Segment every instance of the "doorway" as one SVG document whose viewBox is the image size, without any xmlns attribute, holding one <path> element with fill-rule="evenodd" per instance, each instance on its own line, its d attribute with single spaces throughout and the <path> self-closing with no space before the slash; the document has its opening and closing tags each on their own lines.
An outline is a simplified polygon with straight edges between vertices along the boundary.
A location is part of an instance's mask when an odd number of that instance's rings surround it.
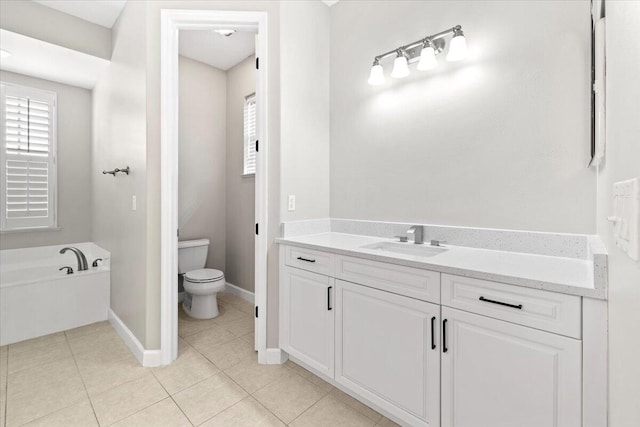
<svg viewBox="0 0 640 427">
<path fill-rule="evenodd" d="M 255 346 L 258 352 L 258 363 L 266 363 L 266 267 L 267 245 L 266 232 L 259 232 L 267 229 L 267 154 L 268 144 L 267 99 L 268 95 L 267 80 L 268 65 L 267 50 L 267 18 L 265 12 L 242 12 L 179 10 L 161 10 L 161 110 L 162 114 L 161 135 L 161 332 L 161 364 L 168 364 L 177 358 L 178 350 L 178 295 L 179 165 L 179 34 L 185 31 L 208 31 L 223 30 L 255 32 L 256 79 L 254 98 L 246 98 L 255 104 L 256 135 L 255 166 L 255 257 L 253 261 L 255 268 L 254 282 L 255 290 Z"/>
</svg>

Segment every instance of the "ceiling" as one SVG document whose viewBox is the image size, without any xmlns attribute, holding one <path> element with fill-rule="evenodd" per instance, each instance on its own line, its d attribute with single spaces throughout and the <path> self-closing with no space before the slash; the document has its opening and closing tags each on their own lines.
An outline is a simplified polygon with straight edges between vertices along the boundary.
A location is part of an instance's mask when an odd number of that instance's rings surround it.
<svg viewBox="0 0 640 427">
<path fill-rule="evenodd" d="M 2 29 L 0 29 L 1 48 L 12 53 L 9 58 L 2 58 L 0 69 L 17 73 L 89 89 L 94 87 L 100 74 L 110 64 L 108 60 L 63 47 Z"/>
<path fill-rule="evenodd" d="M 126 0 L 32 0 L 40 4 L 60 11 L 79 18 L 111 29 L 125 6 Z"/>
<path fill-rule="evenodd" d="M 185 30 L 180 32 L 179 37 L 179 49 L 180 55 L 205 63 L 219 69 L 226 71 L 239 63 L 251 55 L 255 53 L 255 32 L 249 31 L 238 31 L 227 38 L 211 30 Z"/>
<path fill-rule="evenodd" d="M 105 27 L 112 28 L 123 9 L 127 0 L 32 0 L 40 4 Z M 321 0 L 329 7 L 337 3 L 340 0 Z"/>
</svg>

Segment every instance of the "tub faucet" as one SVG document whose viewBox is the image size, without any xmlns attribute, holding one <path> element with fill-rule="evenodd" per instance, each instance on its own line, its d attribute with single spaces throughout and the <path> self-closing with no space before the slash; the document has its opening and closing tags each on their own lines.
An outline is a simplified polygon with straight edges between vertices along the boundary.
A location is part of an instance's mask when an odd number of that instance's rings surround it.
<svg viewBox="0 0 640 427">
<path fill-rule="evenodd" d="M 424 243 L 423 236 L 423 227 L 421 226 L 415 225 L 410 228 L 407 232 L 408 235 L 413 235 L 413 239 L 415 244 L 422 244 Z"/>
<path fill-rule="evenodd" d="M 60 250 L 60 254 L 64 254 L 67 250 L 69 250 L 73 251 L 77 259 L 78 263 L 78 267 L 77 271 L 84 271 L 88 270 L 88 267 L 87 260 L 84 254 L 78 249 L 74 247 L 64 247 L 64 248 Z"/>
</svg>

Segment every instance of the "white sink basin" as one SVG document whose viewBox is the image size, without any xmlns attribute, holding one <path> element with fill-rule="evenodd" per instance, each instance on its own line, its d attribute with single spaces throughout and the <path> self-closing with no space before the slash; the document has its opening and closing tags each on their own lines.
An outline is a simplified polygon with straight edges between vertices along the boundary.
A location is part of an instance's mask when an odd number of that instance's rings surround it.
<svg viewBox="0 0 640 427">
<path fill-rule="evenodd" d="M 361 246 L 362 249 L 366 249 L 412 256 L 425 257 L 431 257 L 447 251 L 447 248 L 424 245 L 417 245 L 412 243 L 390 242 L 380 242 L 377 243 Z"/>
</svg>

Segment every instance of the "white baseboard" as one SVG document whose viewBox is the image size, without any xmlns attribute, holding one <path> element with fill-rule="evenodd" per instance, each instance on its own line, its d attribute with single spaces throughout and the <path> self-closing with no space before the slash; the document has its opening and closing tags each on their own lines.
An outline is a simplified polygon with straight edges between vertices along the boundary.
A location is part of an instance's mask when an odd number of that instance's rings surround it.
<svg viewBox="0 0 640 427">
<path fill-rule="evenodd" d="M 255 305 L 255 295 L 251 292 L 230 283 L 226 281 L 225 286 L 225 290 L 229 293 L 239 297 L 244 300 L 249 302 Z"/>
<path fill-rule="evenodd" d="M 266 348 L 266 364 L 282 364 L 287 361 L 288 357 L 287 353 L 278 348 Z"/>
<path fill-rule="evenodd" d="M 160 366 L 162 357 L 161 350 L 146 350 L 135 336 L 118 316 L 114 313 L 112 309 L 109 309 L 108 314 L 108 319 L 113 327 L 142 366 L 149 367 Z"/>
</svg>

